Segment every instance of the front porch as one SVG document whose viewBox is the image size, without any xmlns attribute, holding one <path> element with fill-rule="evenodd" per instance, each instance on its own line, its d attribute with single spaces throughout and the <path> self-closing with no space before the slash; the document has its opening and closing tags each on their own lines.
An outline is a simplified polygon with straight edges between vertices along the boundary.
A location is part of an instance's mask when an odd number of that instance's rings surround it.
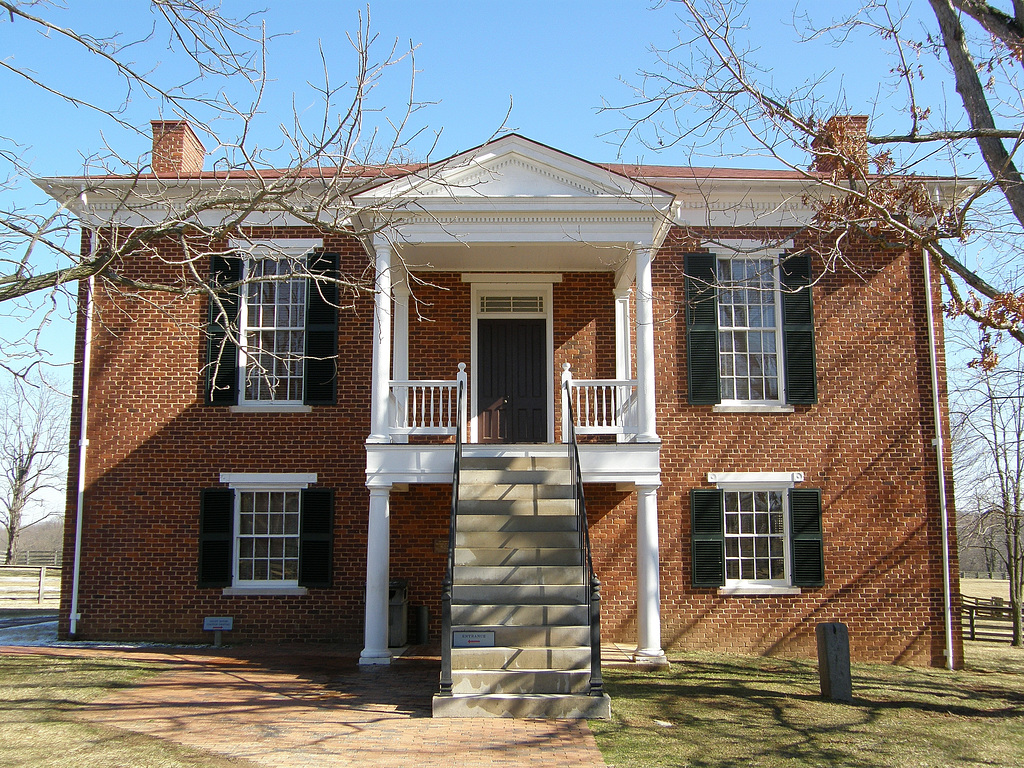
<svg viewBox="0 0 1024 768">
<path fill-rule="evenodd" d="M 370 431 L 366 441 L 366 484 L 370 493 L 364 650 L 360 664 L 389 664 L 387 637 L 391 493 L 413 484 L 450 484 L 456 489 L 457 451 L 472 466 L 522 465 L 545 466 L 568 457 L 570 401 L 579 437 L 579 481 L 611 485 L 636 494 L 636 657 L 663 661 L 659 605 L 657 489 L 660 484 L 660 443 L 656 429 L 652 257 L 665 231 L 664 210 L 671 196 L 512 135 L 452 161 L 450 167 L 427 179 L 401 179 L 365 194 L 395 207 L 372 243 L 375 279 Z"/>
</svg>

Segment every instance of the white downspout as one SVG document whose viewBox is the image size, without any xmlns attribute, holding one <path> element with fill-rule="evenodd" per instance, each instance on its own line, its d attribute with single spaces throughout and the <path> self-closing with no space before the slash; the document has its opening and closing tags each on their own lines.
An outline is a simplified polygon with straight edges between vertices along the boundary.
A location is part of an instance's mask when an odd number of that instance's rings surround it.
<svg viewBox="0 0 1024 768">
<path fill-rule="evenodd" d="M 73 571 L 69 631 L 71 637 L 75 637 L 79 618 L 78 606 L 84 502 L 86 478 L 86 456 L 88 443 L 87 434 L 88 412 L 88 400 L 90 376 L 94 283 L 94 277 L 90 276 L 87 283 L 82 382 L 77 496 L 76 501 L 76 515 Z M 94 233 L 90 232 L 90 253 L 92 249 Z"/>
<path fill-rule="evenodd" d="M 952 628 L 952 609 L 949 534 L 949 519 L 945 483 L 943 436 L 937 356 L 937 347 L 933 311 L 933 303 L 931 279 L 930 254 L 927 248 L 923 248 L 924 270 L 929 341 L 930 364 L 936 437 L 934 441 L 936 453 L 942 526 L 943 583 L 944 591 L 945 628 L 947 669 L 955 670 Z"/>
</svg>

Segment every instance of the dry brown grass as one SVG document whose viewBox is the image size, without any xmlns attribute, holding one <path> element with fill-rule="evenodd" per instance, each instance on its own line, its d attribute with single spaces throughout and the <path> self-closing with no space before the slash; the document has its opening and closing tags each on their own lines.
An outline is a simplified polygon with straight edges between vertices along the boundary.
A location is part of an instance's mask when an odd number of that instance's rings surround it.
<svg viewBox="0 0 1024 768">
<path fill-rule="evenodd" d="M 16 654 L 0 656 L 0 732 L 3 736 L 0 752 L 0 768 L 58 768 L 68 766 L 79 768 L 238 768 L 253 765 L 246 761 L 228 759 L 208 752 L 184 747 L 155 738 L 82 722 L 75 716 L 93 701 L 115 689 L 131 685 L 165 669 L 161 665 L 110 659 L 78 659 Z"/>
<path fill-rule="evenodd" d="M 854 703 L 840 704 L 821 699 L 815 662 L 690 653 L 675 659 L 670 669 L 658 673 L 610 670 L 606 677 L 613 704 L 613 720 L 591 725 L 607 762 L 620 768 L 664 766 L 842 766 L 872 768 L 887 766 L 978 766 L 1016 768 L 1024 764 L 1024 651 L 1006 646 L 969 643 L 967 670 L 952 673 L 942 670 L 859 664 L 853 666 Z"/>
<path fill-rule="evenodd" d="M 964 578 L 960 580 L 960 590 L 962 595 L 978 598 L 986 598 L 999 597 L 1008 602 L 1009 598 L 1009 580 L 979 579 L 970 579 Z"/>
</svg>

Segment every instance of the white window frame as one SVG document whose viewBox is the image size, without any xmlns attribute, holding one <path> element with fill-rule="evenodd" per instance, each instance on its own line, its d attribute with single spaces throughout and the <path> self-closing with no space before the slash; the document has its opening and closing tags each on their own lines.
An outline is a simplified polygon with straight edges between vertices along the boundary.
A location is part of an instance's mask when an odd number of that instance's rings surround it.
<svg viewBox="0 0 1024 768">
<path fill-rule="evenodd" d="M 794 412 L 794 407 L 785 402 L 785 374 L 783 340 L 781 278 L 780 272 L 782 255 L 794 246 L 790 241 L 766 248 L 760 241 L 746 240 L 733 240 L 709 244 L 708 249 L 715 257 L 715 275 L 718 282 L 718 263 L 720 259 L 739 260 L 769 260 L 773 262 L 775 325 L 775 349 L 778 395 L 776 399 L 722 399 L 713 409 L 717 412 L 745 412 L 786 413 Z M 716 309 L 716 326 L 722 334 L 720 300 Z M 722 363 L 722 354 L 720 348 L 717 352 L 720 372 Z M 725 289 L 719 285 L 719 290 Z"/>
<path fill-rule="evenodd" d="M 741 492 L 776 491 L 782 495 L 784 536 L 783 541 L 785 563 L 784 567 L 785 575 L 784 580 L 725 579 L 725 585 L 718 590 L 719 594 L 728 595 L 801 595 L 801 588 L 792 586 L 792 556 L 789 499 L 788 491 L 805 478 L 803 472 L 708 472 L 708 481 L 724 492 Z M 723 537 L 727 537 L 725 530 L 725 506 L 723 502 L 722 512 L 723 518 Z M 722 568 L 727 568 L 724 560 Z"/>
<path fill-rule="evenodd" d="M 243 283 L 239 296 L 238 323 L 239 338 L 238 353 L 238 405 L 233 407 L 232 411 L 310 411 L 309 406 L 304 405 L 302 393 L 298 398 L 286 399 L 247 399 L 248 358 L 247 342 L 249 326 L 248 319 L 248 286 Z M 304 238 L 300 239 L 231 239 L 228 246 L 234 251 L 244 255 L 242 273 L 242 281 L 248 278 L 253 261 L 273 256 L 293 263 L 305 258 L 310 252 L 323 247 L 323 240 L 319 238 Z M 304 369 L 300 377 L 300 393 L 304 391 Z M 302 334 L 305 340 L 305 317 L 303 313 Z M 306 291 L 310 291 L 309 280 L 303 277 L 306 283 Z M 309 301 L 306 295 L 302 310 Z"/>
<path fill-rule="evenodd" d="M 239 575 L 241 495 L 246 492 L 295 492 L 300 494 L 299 518 L 300 524 L 296 539 L 301 535 L 301 492 L 317 482 L 317 473 L 221 473 L 220 481 L 230 487 L 234 494 L 233 504 L 232 551 L 232 586 L 223 589 L 223 595 L 307 595 L 307 589 L 298 585 L 298 579 L 290 580 L 241 580 Z"/>
</svg>

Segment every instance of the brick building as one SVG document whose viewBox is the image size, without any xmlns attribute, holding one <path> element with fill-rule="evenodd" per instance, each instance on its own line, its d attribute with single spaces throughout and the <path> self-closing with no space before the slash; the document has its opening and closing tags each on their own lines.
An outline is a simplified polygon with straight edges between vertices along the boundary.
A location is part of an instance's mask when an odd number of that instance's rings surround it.
<svg viewBox="0 0 1024 768">
<path fill-rule="evenodd" d="M 535 470 L 566 454 L 566 396 L 573 398 L 594 568 L 600 581 L 603 638 L 636 644 L 638 657 L 657 660 L 670 648 L 812 656 L 817 622 L 845 621 L 854 659 L 938 665 L 961 658 L 957 590 L 945 595 L 943 509 L 934 437 L 946 408 L 941 316 L 929 306 L 925 263 L 919 251 L 850 243 L 850 269 L 834 269 L 812 254 L 804 222 L 814 184 L 795 172 L 596 165 L 511 134 L 420 173 L 397 174 L 355 196 L 375 220 L 362 240 L 255 217 L 201 266 L 223 285 L 269 274 L 276 291 L 242 290 L 219 316 L 206 299 L 148 301 L 81 286 L 71 467 L 79 466 L 79 425 L 88 426 L 83 494 L 70 482 L 67 551 L 79 544 L 80 558 L 66 556 L 61 634 L 90 639 L 204 641 L 203 617 L 232 616 L 232 641 L 361 641 L 364 663 L 388 663 L 388 581 L 406 579 L 411 604 L 429 606 L 432 636 L 440 632 L 448 547 L 455 431 L 465 431 L 464 457 L 483 483 L 545 497 L 543 477 L 517 486 L 490 461 L 508 458 Z M 190 130 L 160 123 L 153 165 L 175 176 L 168 190 L 203 183 L 201 147 Z M 374 275 L 376 289 L 342 301 L 332 286 L 287 274 L 297 259 L 315 275 Z M 128 226 L 95 191 L 75 209 L 95 227 Z M 124 266 L 138 280 L 172 281 L 175 259 L 145 258 Z M 38 183 L 62 201 L 77 196 L 80 179 L 43 179 Z M 240 346 L 223 331 L 227 316 L 238 321 Z M 465 385 L 466 424 L 458 423 L 457 391 Z M 935 398 L 929 328 L 937 335 Z"/>
</svg>

